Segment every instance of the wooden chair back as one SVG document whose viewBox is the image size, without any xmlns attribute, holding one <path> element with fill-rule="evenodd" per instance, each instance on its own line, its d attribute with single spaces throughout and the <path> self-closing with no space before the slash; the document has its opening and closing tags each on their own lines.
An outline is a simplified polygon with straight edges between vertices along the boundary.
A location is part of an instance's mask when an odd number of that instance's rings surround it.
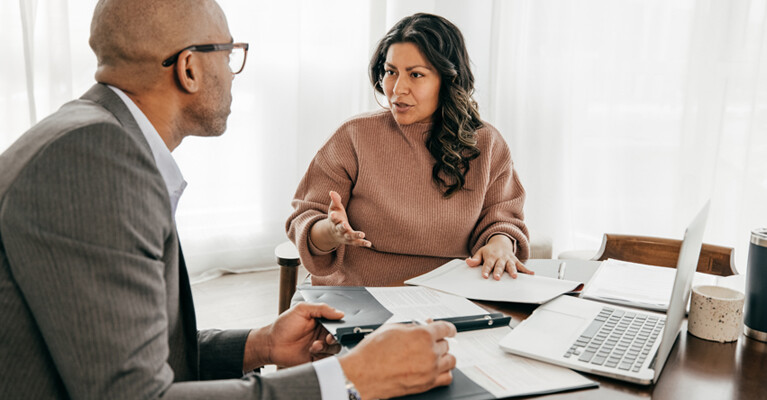
<svg viewBox="0 0 767 400">
<path fill-rule="evenodd" d="M 601 261 L 610 258 L 631 262 L 675 268 L 681 247 L 682 241 L 673 239 L 628 235 L 604 234 L 600 250 L 592 260 Z M 696 271 L 715 275 L 728 276 L 737 274 L 734 262 L 734 252 L 732 248 L 707 244 L 703 244 Z"/>
</svg>

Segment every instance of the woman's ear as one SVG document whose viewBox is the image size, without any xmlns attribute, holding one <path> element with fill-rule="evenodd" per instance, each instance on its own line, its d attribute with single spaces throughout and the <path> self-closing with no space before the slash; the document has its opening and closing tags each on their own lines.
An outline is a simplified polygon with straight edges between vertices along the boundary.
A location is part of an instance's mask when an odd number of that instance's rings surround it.
<svg viewBox="0 0 767 400">
<path fill-rule="evenodd" d="M 194 52 L 189 50 L 186 50 L 180 54 L 176 63 L 175 64 L 175 70 L 178 81 L 181 88 L 189 93 L 195 93 L 200 90 L 201 84 L 202 67 L 200 64 L 201 58 L 196 56 Z"/>
</svg>

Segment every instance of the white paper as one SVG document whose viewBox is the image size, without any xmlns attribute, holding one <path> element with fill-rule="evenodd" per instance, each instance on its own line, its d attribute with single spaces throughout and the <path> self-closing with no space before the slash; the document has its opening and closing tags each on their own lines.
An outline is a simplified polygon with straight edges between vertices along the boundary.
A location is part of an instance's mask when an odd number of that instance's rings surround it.
<svg viewBox="0 0 767 400">
<path fill-rule="evenodd" d="M 409 280 L 404 284 L 423 286 L 476 300 L 498 301 L 522 303 L 542 304 L 562 294 L 575 290 L 582 283 L 534 275 L 518 274 L 516 280 L 507 274 L 503 274 L 500 281 L 490 278 L 486 279 L 482 277 L 479 269 L 470 267 L 462 260 L 455 259 L 432 271 Z"/>
<path fill-rule="evenodd" d="M 367 290 L 387 309 L 394 314 L 387 322 L 402 322 L 420 320 L 488 314 L 489 312 L 463 297 L 441 292 L 423 287 L 368 287 Z"/>
<path fill-rule="evenodd" d="M 664 312 L 667 310 L 677 269 L 628 262 L 611 259 L 602 262 L 599 268 L 584 290 L 582 297 Z M 743 291 L 745 284 L 744 277 L 739 275 L 724 277 L 696 272 L 694 276 L 692 286 L 705 285 L 724 286 Z"/>
<path fill-rule="evenodd" d="M 457 358 L 457 367 L 468 377 L 491 393 L 497 398 L 505 397 L 548 393 L 577 388 L 588 387 L 594 385 L 592 381 L 569 369 L 510 354 L 503 351 L 498 344 L 502 338 L 510 332 L 509 327 L 463 332 L 458 333 L 456 340 L 450 343 L 450 353 Z"/>
</svg>

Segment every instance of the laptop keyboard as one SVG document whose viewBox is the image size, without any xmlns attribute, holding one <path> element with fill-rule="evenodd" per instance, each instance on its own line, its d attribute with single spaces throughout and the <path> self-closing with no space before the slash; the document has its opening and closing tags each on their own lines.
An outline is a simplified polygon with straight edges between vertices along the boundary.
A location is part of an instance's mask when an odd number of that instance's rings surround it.
<svg viewBox="0 0 767 400">
<path fill-rule="evenodd" d="M 564 355 L 565 358 L 577 357 L 578 361 L 627 371 L 638 372 L 649 354 L 651 348 L 658 337 L 665 323 L 664 319 L 646 314 L 630 312 L 609 307 L 604 307 L 589 326 Z"/>
</svg>

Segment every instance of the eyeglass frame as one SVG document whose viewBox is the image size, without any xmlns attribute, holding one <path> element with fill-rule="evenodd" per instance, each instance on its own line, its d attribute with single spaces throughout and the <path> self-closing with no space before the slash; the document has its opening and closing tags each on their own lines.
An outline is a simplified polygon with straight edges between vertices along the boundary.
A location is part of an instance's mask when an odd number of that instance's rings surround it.
<svg viewBox="0 0 767 400">
<path fill-rule="evenodd" d="M 181 53 L 188 50 L 190 51 L 205 52 L 226 51 L 230 51 L 236 48 L 241 48 L 244 50 L 243 63 L 238 71 L 232 71 L 233 75 L 239 74 L 244 68 L 247 58 L 247 54 L 250 44 L 241 42 L 239 43 L 214 44 L 192 45 L 182 49 L 162 62 L 162 67 L 168 67 L 176 63 Z"/>
</svg>

